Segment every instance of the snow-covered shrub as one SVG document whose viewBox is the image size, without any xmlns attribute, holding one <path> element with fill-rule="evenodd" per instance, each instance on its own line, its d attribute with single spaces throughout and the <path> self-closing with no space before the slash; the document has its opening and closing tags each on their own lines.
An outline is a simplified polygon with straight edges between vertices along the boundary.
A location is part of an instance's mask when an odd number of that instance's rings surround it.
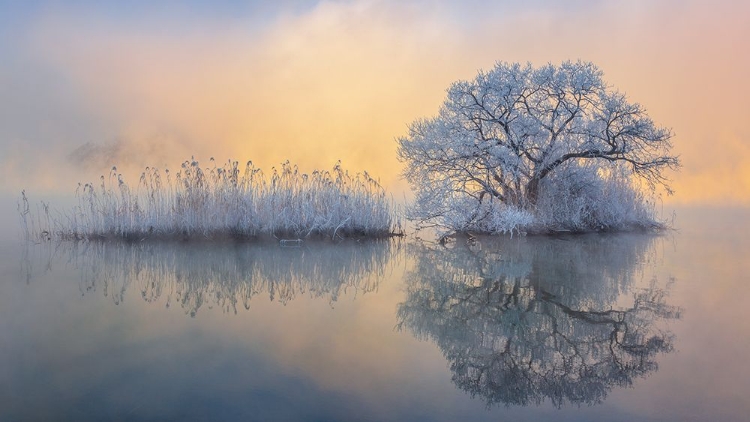
<svg viewBox="0 0 750 422">
<path fill-rule="evenodd" d="M 615 164 L 605 167 L 586 163 L 570 162 L 546 179 L 541 185 L 536 205 L 523 208 L 507 204 L 486 195 L 480 203 L 475 197 L 436 183 L 430 185 L 431 189 L 418 192 L 417 198 L 408 210 L 407 217 L 419 220 L 429 215 L 429 222 L 442 230 L 442 234 L 453 232 L 470 232 L 492 234 L 510 234 L 527 232 L 540 233 L 560 231 L 584 232 L 591 231 L 615 231 L 662 228 L 663 224 L 656 217 L 653 199 L 646 196 L 646 191 L 636 184 L 627 167 Z M 447 197 L 444 192 L 452 192 Z"/>
<path fill-rule="evenodd" d="M 614 165 L 608 168 L 581 164 L 573 162 L 557 173 L 545 180 L 540 189 L 540 195 L 534 212 L 535 218 L 535 230 L 540 231 L 558 230 L 575 231 L 614 231 L 657 228 L 663 226 L 656 218 L 653 203 L 646 198 L 643 190 L 634 185 L 633 179 L 625 167 Z"/>
<path fill-rule="evenodd" d="M 442 196 L 429 194 L 418 196 L 416 201 L 407 210 L 407 218 L 417 220 L 428 212 L 431 216 L 431 221 L 436 227 L 447 231 L 443 235 L 454 231 L 499 234 L 507 234 L 520 233 L 533 226 L 534 218 L 531 213 L 523 209 L 505 204 L 499 201 L 488 201 L 479 203 L 473 198 L 464 196 L 457 193 L 446 202 Z"/>
<path fill-rule="evenodd" d="M 516 207 L 503 205 L 495 201 L 488 215 L 487 222 L 487 230 L 482 231 L 494 234 L 504 234 L 508 233 L 512 236 L 514 232 L 519 233 L 525 232 L 534 223 L 534 216 L 527 211 Z"/>
</svg>

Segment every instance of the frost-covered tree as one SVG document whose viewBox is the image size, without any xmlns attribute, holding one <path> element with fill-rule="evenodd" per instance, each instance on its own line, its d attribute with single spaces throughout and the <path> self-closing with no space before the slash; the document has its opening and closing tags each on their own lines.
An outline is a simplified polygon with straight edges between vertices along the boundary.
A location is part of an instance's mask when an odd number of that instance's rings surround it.
<svg viewBox="0 0 750 422">
<path fill-rule="evenodd" d="M 398 139 L 400 160 L 406 163 L 404 175 L 416 193 L 416 200 L 409 216 L 423 223 L 432 223 L 455 230 L 503 231 L 540 224 L 546 228 L 562 227 L 582 230 L 623 228 L 630 225 L 652 223 L 643 190 L 663 186 L 669 191 L 663 170 L 679 168 L 678 158 L 671 154 L 670 130 L 655 125 L 641 105 L 629 102 L 625 96 L 603 82 L 601 71 L 593 64 L 579 61 L 535 68 L 530 65 L 499 63 L 489 72 L 480 72 L 474 80 L 453 82 L 437 116 L 412 122 L 407 136 Z"/>
</svg>

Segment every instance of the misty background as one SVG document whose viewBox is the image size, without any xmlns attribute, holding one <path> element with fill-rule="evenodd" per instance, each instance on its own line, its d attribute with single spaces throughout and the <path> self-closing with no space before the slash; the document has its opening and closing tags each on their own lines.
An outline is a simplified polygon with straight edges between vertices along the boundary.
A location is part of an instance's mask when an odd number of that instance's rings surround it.
<svg viewBox="0 0 750 422">
<path fill-rule="evenodd" d="M 680 173 L 670 175 L 677 195 L 663 198 L 666 205 L 749 205 L 750 197 L 750 130 L 744 122 L 748 113 L 750 61 L 750 4 L 738 1 L 576 1 L 559 4 L 550 0 L 487 2 L 356 0 L 352 1 L 218 2 L 127 2 L 0 2 L 0 193 L 11 210 L 22 188 L 35 199 L 73 196 L 78 182 L 95 181 L 113 166 L 134 181 L 145 166 L 174 167 L 193 156 L 207 166 L 209 157 L 252 161 L 266 171 L 288 159 L 306 171 L 331 168 L 339 158 L 349 171 L 369 171 L 397 198 L 409 197 L 408 186 L 400 179 L 395 140 L 414 119 L 435 114 L 451 81 L 473 78 L 479 69 L 489 69 L 496 61 L 544 63 L 578 59 L 594 61 L 603 71 L 607 82 L 644 106 L 657 124 L 673 128 L 675 150 L 685 166 Z"/>
</svg>

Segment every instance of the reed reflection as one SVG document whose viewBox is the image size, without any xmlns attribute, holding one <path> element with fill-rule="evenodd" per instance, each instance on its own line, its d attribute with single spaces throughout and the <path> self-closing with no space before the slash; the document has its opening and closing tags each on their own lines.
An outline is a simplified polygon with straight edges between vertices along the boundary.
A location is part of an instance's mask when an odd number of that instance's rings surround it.
<svg viewBox="0 0 750 422">
<path fill-rule="evenodd" d="M 135 288 L 146 302 L 163 302 L 167 307 L 178 306 L 192 317 L 203 307 L 216 308 L 235 313 L 242 308 L 249 309 L 251 298 L 265 294 L 272 301 L 278 301 L 284 304 L 301 295 L 327 299 L 334 303 L 342 293 L 353 290 L 355 294 L 375 291 L 397 246 L 389 240 L 346 244 L 318 243 L 296 247 L 235 243 L 155 242 L 151 243 L 97 242 L 63 244 L 63 255 L 67 254 L 81 273 L 80 287 L 82 294 L 100 292 L 120 305 L 126 298 L 126 292 Z"/>
<path fill-rule="evenodd" d="M 540 404 L 548 399 L 556 406 L 600 403 L 614 387 L 630 386 L 636 379 L 658 370 L 657 355 L 673 350 L 673 338 L 662 322 L 680 317 L 680 310 L 667 303 L 666 291 L 653 279 L 644 288 L 636 286 L 644 274 L 643 266 L 655 257 L 654 238 L 645 235 L 627 236 L 592 235 L 557 239 L 541 238 L 460 240 L 449 246 L 414 244 L 407 249 L 415 261 L 415 269 L 407 274 L 407 297 L 398 307 L 399 327 L 409 329 L 417 338 L 433 340 L 449 362 L 453 382 L 461 389 L 484 400 L 488 404 L 523 405 Z"/>
</svg>

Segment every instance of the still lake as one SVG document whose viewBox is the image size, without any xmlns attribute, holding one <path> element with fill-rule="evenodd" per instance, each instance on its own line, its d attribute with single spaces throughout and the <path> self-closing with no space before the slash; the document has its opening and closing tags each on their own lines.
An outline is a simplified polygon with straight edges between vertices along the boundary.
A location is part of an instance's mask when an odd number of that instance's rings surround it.
<svg viewBox="0 0 750 422">
<path fill-rule="evenodd" d="M 750 309 L 747 290 L 750 283 L 750 234 L 747 210 L 679 210 L 676 231 L 659 236 L 637 234 L 463 239 L 444 246 L 414 239 L 334 244 L 310 243 L 297 247 L 232 243 L 132 243 L 102 242 L 25 245 L 11 229 L 0 239 L 0 421 L 71 420 L 270 420 L 333 421 L 366 420 L 453 421 L 457 420 L 660 421 L 685 420 L 744 421 L 750 414 Z"/>
</svg>

